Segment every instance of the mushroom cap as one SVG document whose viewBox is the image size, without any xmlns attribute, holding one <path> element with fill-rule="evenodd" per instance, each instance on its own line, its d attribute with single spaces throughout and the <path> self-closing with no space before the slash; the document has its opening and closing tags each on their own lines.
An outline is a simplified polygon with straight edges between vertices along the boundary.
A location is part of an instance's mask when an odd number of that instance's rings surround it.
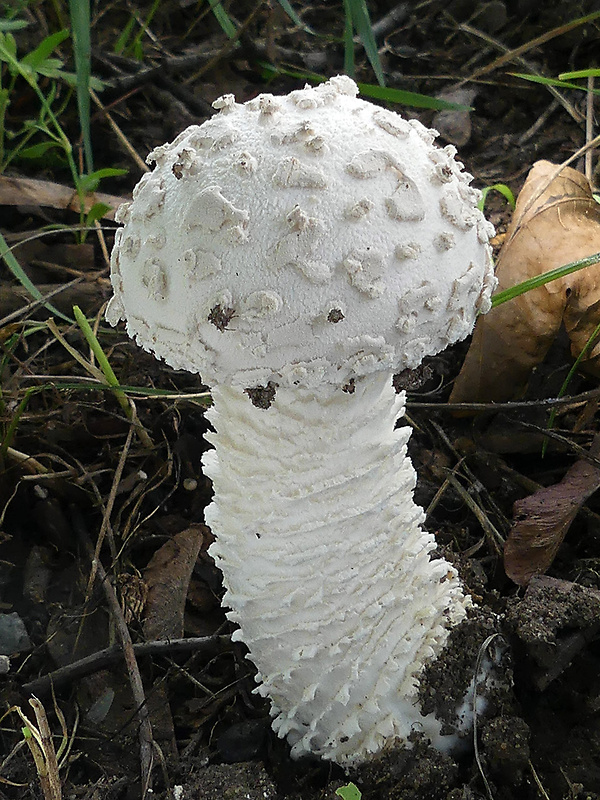
<svg viewBox="0 0 600 800">
<path fill-rule="evenodd" d="M 355 378 L 383 369 L 393 371 L 412 367 L 470 333 L 477 313 L 488 310 L 494 282 L 488 239 L 493 230 L 476 206 L 479 196 L 450 145 L 440 149 L 433 144 L 436 133 L 420 123 L 357 98 L 358 87 L 348 76 L 338 76 L 315 88 L 307 87 L 284 96 L 263 94 L 242 105 L 228 94 L 213 103 L 220 112 L 201 125 L 188 127 L 172 143 L 156 148 L 147 159 L 157 165 L 137 183 L 132 203 L 121 207 L 116 218 L 125 225 L 117 231 L 110 267 L 114 293 L 106 317 L 112 325 L 125 317 L 128 331 L 144 347 L 174 367 L 200 373 L 207 383 L 248 387 L 274 384 L 313 387 L 325 381 L 343 386 Z"/>
</svg>

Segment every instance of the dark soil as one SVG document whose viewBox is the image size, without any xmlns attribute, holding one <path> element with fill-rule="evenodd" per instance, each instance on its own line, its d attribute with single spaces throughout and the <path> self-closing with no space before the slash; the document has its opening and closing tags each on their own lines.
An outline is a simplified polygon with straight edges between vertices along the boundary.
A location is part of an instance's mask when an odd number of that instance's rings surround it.
<svg viewBox="0 0 600 800">
<path fill-rule="evenodd" d="M 154 447 L 144 448 L 115 398 L 81 364 L 90 354 L 79 328 L 57 318 L 67 351 L 46 326 L 49 311 L 39 306 L 13 315 L 28 299 L 4 264 L 0 279 L 0 338 L 2 365 L 0 512 L 0 613 L 6 658 L 0 686 L 4 716 L 0 730 L 0 797 L 40 798 L 40 782 L 14 706 L 33 719 L 28 701 L 33 691 L 44 703 L 55 742 L 68 748 L 61 770 L 64 797 L 119 800 L 140 797 L 140 716 L 118 645 L 87 669 L 55 676 L 54 692 L 45 676 L 119 642 L 119 624 L 127 623 L 136 653 L 154 737 L 154 796 L 179 798 L 334 799 L 336 789 L 353 779 L 367 800 L 570 800 L 600 797 L 600 519 L 594 495 L 574 523 L 547 577 L 535 579 L 525 591 L 504 575 L 500 540 L 508 534 L 514 501 L 561 478 L 598 431 L 595 401 L 565 407 L 557 420 L 563 440 L 541 455 L 539 428 L 547 426 L 547 409 L 506 407 L 474 418 L 454 418 L 445 405 L 468 343 L 428 361 L 418 375 L 399 376 L 398 383 L 408 389 L 412 457 L 419 474 L 417 501 L 430 511 L 427 522 L 445 556 L 456 564 L 479 609 L 453 636 L 445 658 L 428 669 L 422 688 L 423 703 L 444 717 L 444 705 L 474 682 L 481 690 L 477 729 L 458 756 L 442 755 L 416 736 L 410 749 L 391 750 L 350 774 L 317 760 L 291 761 L 286 744 L 271 733 L 266 705 L 253 693 L 253 671 L 222 612 L 220 576 L 206 553 L 211 533 L 199 525 L 212 491 L 201 471 L 206 398 L 196 377 L 167 369 L 100 321 L 99 339 L 122 386 L 137 387 L 136 412 Z M 475 111 L 450 115 L 408 107 L 401 112 L 443 130 L 446 140 L 460 143 L 460 156 L 480 187 L 503 182 L 516 194 L 535 160 L 563 161 L 585 143 L 585 93 L 565 89 L 559 101 L 544 87 L 510 75 L 533 70 L 548 76 L 595 65 L 600 36 L 598 19 L 535 43 L 535 38 L 598 8 L 597 2 L 550 3 L 510 0 L 405 3 L 368 1 L 373 23 L 399 12 L 378 38 L 388 86 L 434 95 L 462 84 Z M 302 69 L 330 76 L 344 69 L 342 2 L 291 2 L 318 37 L 294 25 L 276 2 L 226 4 L 242 32 L 236 45 L 229 43 L 206 4 L 164 0 L 142 38 L 143 60 L 113 53 L 115 42 L 133 15 L 145 20 L 150 3 L 93 4 L 93 73 L 107 82 L 101 100 L 127 140 L 127 147 L 100 109 L 94 109 L 93 141 L 96 166 L 125 167 L 128 175 L 102 182 L 102 190 L 126 197 L 141 174 L 130 152 L 141 155 L 212 114 L 211 101 L 230 91 L 242 102 L 263 91 L 282 94 L 303 84 Z M 53 225 L 77 225 L 78 216 L 29 199 L 0 205 L 0 228 L 29 278 L 46 293 L 78 279 L 50 301 L 66 315 L 76 302 L 91 318 L 110 297 L 108 269 L 99 238 L 48 232 Z M 21 15 L 31 25 L 15 33 L 21 53 L 33 49 L 46 34 L 65 27 L 66 2 L 26 4 Z M 527 400 L 555 395 L 572 363 L 560 340 L 529 386 Z M 63 162 L 47 158 L 12 162 L 8 175 L 70 184 Z M 23 85 L 8 111 L 9 127 L 37 115 L 35 96 Z M 501 236 L 510 214 L 503 197 L 491 192 L 485 211 Z M 60 118 L 75 144 L 80 133 L 73 99 Z M 376 83 L 362 47 L 356 46 L 356 79 Z M 139 649 L 147 638 L 168 640 L 163 649 L 148 653 Z M 581 375 L 568 386 L 572 396 L 594 387 Z M 492 663 L 495 680 L 478 682 L 483 663 Z M 115 226 L 107 221 L 104 234 L 109 250 Z M 105 580 L 93 580 L 99 562 L 108 573 Z M 168 639 L 188 639 L 177 651 Z M 496 64 L 501 55 L 530 44 Z"/>
</svg>

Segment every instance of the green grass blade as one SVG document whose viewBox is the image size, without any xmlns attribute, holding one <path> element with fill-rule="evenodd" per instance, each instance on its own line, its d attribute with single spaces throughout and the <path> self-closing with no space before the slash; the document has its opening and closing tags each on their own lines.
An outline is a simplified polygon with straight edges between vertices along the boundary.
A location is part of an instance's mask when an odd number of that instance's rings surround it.
<svg viewBox="0 0 600 800">
<path fill-rule="evenodd" d="M 346 8 L 350 10 L 352 23 L 362 43 L 380 86 L 385 87 L 385 80 L 377 46 L 374 36 L 366 0 L 347 0 Z"/>
<path fill-rule="evenodd" d="M 67 316 L 61 313 L 58 309 L 48 302 L 44 300 L 42 295 L 26 274 L 13 254 L 2 234 L 0 232 L 0 259 L 3 258 L 14 277 L 18 280 L 34 299 L 40 301 L 51 313 L 67 322 L 72 323 L 72 320 Z"/>
<path fill-rule="evenodd" d="M 226 35 L 230 39 L 235 39 L 237 35 L 237 31 L 235 26 L 219 0 L 208 0 L 212 11 L 217 21 Z"/>
<path fill-rule="evenodd" d="M 134 16 L 131 16 L 124 28 L 118 37 L 113 47 L 113 52 L 118 55 L 123 54 L 132 32 L 136 24 L 136 20 Z"/>
<path fill-rule="evenodd" d="M 436 110 L 450 110 L 473 111 L 472 107 L 454 103 L 433 97 L 409 91 L 380 86 L 372 84 L 358 83 L 360 93 L 365 96 L 412 107 L 425 108 Z M 293 69 L 264 62 L 258 62 L 265 78 L 270 79 L 278 75 L 282 75 L 312 82 L 318 84 L 328 80 L 325 76 L 307 70 Z M 346 69 L 345 74 L 350 74 Z"/>
<path fill-rule="evenodd" d="M 74 304 L 73 309 L 74 316 L 98 364 L 100 370 L 105 379 L 107 384 L 112 390 L 116 399 L 129 420 L 134 421 L 133 409 L 114 372 L 107 358 L 86 317 L 78 306 Z M 152 441 L 145 430 L 138 421 L 135 421 L 135 427 L 140 439 L 145 446 L 152 447 Z"/>
<path fill-rule="evenodd" d="M 89 91 L 91 70 L 90 10 L 89 0 L 69 0 L 70 15 L 71 19 L 77 83 L 76 91 L 80 123 L 83 141 L 86 172 L 90 174 L 93 170 L 93 158 L 90 125 L 90 95 Z"/>
<path fill-rule="evenodd" d="M 6 428 L 0 447 L 0 460 L 3 461 L 6 457 L 8 449 L 12 444 L 17 431 L 20 420 L 28 405 L 30 397 L 38 391 L 38 387 L 32 387 L 26 390 L 23 398 L 13 413 L 9 423 Z"/>
<path fill-rule="evenodd" d="M 473 110 L 472 107 L 451 102 L 425 95 L 409 91 L 379 86 L 371 84 L 360 83 L 358 84 L 361 94 L 369 97 L 412 107 L 425 108 L 437 110 L 444 110 L 449 109 L 454 110 L 469 111 Z"/>
<path fill-rule="evenodd" d="M 139 60 L 143 60 L 143 51 L 142 40 L 145 35 L 156 12 L 161 4 L 162 0 L 153 0 L 153 3 L 145 19 L 141 25 L 139 30 L 133 39 L 131 45 L 127 48 L 127 52 L 133 53 L 134 57 Z"/>
<path fill-rule="evenodd" d="M 508 73 L 515 77 L 539 84 L 553 87 L 573 89 L 580 91 L 588 91 L 587 87 L 579 84 L 577 84 L 562 80 L 549 78 L 543 76 L 520 73 Z M 600 94 L 600 90 L 594 89 L 591 91 L 595 94 Z"/>
<path fill-rule="evenodd" d="M 295 11 L 288 0 L 278 0 L 280 5 L 292 21 L 299 27 L 306 32 L 312 35 L 315 35 L 315 31 L 309 26 L 304 23 Z"/>
<path fill-rule="evenodd" d="M 492 297 L 492 307 L 495 307 L 540 286 L 600 262 L 600 252 L 593 255 L 543 273 L 498 293 Z"/>
<path fill-rule="evenodd" d="M 596 68 L 588 68 L 588 69 L 570 72 L 562 73 L 558 76 L 560 80 L 564 80 L 566 81 L 583 78 L 594 77 L 600 77 L 600 69 Z"/>
<path fill-rule="evenodd" d="M 78 305 L 73 305 L 73 311 L 74 317 L 98 363 L 100 369 L 106 380 L 107 385 L 123 394 L 118 380 L 106 356 L 87 319 Z M 128 405 L 125 399 L 125 405 L 129 413 Z"/>
<path fill-rule="evenodd" d="M 8 31 L 19 30 L 24 28 L 28 26 L 28 22 L 24 20 L 8 20 L 0 20 L 0 32 L 4 31 Z"/>
</svg>

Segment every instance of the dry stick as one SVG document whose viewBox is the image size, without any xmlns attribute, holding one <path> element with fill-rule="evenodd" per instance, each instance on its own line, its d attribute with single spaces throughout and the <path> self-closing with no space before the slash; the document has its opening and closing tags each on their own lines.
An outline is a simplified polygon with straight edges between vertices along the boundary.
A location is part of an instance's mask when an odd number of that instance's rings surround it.
<svg viewBox="0 0 600 800">
<path fill-rule="evenodd" d="M 544 438 L 553 440 L 563 445 L 569 451 L 577 455 L 580 459 L 600 468 L 600 459 L 596 457 L 588 450 L 579 445 L 567 437 L 562 435 L 556 431 L 547 428 L 543 428 L 537 425 L 520 420 L 516 420 L 517 424 L 527 429 L 537 433 Z"/>
<path fill-rule="evenodd" d="M 110 525 L 110 518 L 114 505 L 118 488 L 129 452 L 135 427 L 135 421 L 132 422 L 116 468 L 110 490 L 103 516 L 95 548 L 90 574 L 86 591 L 86 603 L 91 594 L 91 590 L 95 581 L 97 567 L 100 566 L 100 553 L 106 536 L 108 535 L 112 559 L 116 558 L 116 548 Z"/>
<path fill-rule="evenodd" d="M 138 62 L 107 52 L 99 53 L 99 59 L 111 68 L 120 70 L 121 74 L 105 81 L 107 87 L 113 90 L 126 93 L 131 92 L 146 84 L 152 84 L 164 74 L 170 74 L 180 72 L 188 73 L 193 69 L 205 63 L 222 52 L 221 48 L 213 50 L 204 49 L 203 45 L 199 45 L 194 52 L 185 55 L 160 58 L 155 65 L 140 69 Z M 134 67 L 137 70 L 133 73 L 124 73 L 125 68 L 130 69 Z"/>
<path fill-rule="evenodd" d="M 537 773 L 531 760 L 529 758 L 528 763 L 530 769 L 538 790 L 543 800 L 551 800 L 545 789 Z"/>
<path fill-rule="evenodd" d="M 481 39 L 497 49 L 504 51 L 504 55 L 497 59 L 492 64 L 475 71 L 460 84 L 472 81 L 484 74 L 513 61 L 519 64 L 532 74 L 539 74 L 537 70 L 525 59 L 521 58 L 521 53 L 525 52 L 538 40 L 546 41 L 543 36 L 511 51 L 500 41 L 477 29 L 466 24 L 462 24 L 458 27 L 465 32 Z M 553 85 L 546 85 L 545 87 L 565 109 L 575 122 L 581 123 L 584 117 Z"/>
<path fill-rule="evenodd" d="M 478 70 L 470 76 L 469 80 L 472 80 L 492 71 L 505 64 L 509 63 L 525 53 L 581 25 L 598 17 L 598 14 L 595 12 L 582 18 L 577 19 L 548 31 L 518 47 L 505 53 L 491 64 Z M 460 28 L 479 36 L 481 32 L 465 24 L 460 24 Z M 508 50 L 505 46 L 492 39 L 491 42 L 495 46 L 500 46 L 501 49 Z"/>
<path fill-rule="evenodd" d="M 430 423 L 437 433 L 437 434 L 448 450 L 462 467 L 463 472 L 465 477 L 473 487 L 477 489 L 477 494 L 483 496 L 495 514 L 498 520 L 502 521 L 507 532 L 509 528 L 509 523 L 501 509 L 485 486 L 480 482 L 456 449 L 444 429 L 435 420 L 431 420 Z"/>
<path fill-rule="evenodd" d="M 593 139 L 594 121 L 594 95 L 593 91 L 594 87 L 594 75 L 589 75 L 587 82 L 586 115 L 586 145 Z M 584 169 L 586 177 L 591 184 L 593 175 L 592 160 L 592 150 L 588 149 L 585 154 L 585 165 Z"/>
<path fill-rule="evenodd" d="M 49 469 L 43 465 L 35 458 L 27 454 L 10 447 L 6 448 L 6 456 L 22 466 L 36 478 L 49 473 Z M 73 472 L 70 471 L 66 474 L 73 476 Z"/>
<path fill-rule="evenodd" d="M 99 220 L 94 220 L 94 225 L 100 246 L 107 269 L 110 268 L 110 256 L 106 242 L 104 234 L 103 226 L 101 225 Z"/>
<path fill-rule="evenodd" d="M 38 299 L 31 301 L 22 307 L 0 319 L 0 327 L 3 327 L 33 310 L 42 306 L 51 299 L 62 292 L 84 282 L 84 276 L 73 279 L 73 280 L 61 285 L 53 291 L 47 293 Z"/>
<path fill-rule="evenodd" d="M 97 578 L 101 583 L 122 649 L 139 723 L 140 763 L 143 800 L 151 787 L 154 745 L 151 724 L 141 676 L 129 630 L 125 622 L 120 604 L 115 591 L 100 560 L 96 560 L 96 555 L 85 529 L 80 510 L 75 506 L 71 506 L 71 515 L 74 529 L 92 563 L 96 561 L 94 572 Z"/>
<path fill-rule="evenodd" d="M 36 696 L 29 699 L 29 705 L 33 708 L 41 741 L 41 745 L 45 766 L 45 774 L 39 774 L 41 784 L 45 800 L 60 800 L 62 795 L 59 774 L 57 758 L 51 732 L 43 705 Z"/>
<path fill-rule="evenodd" d="M 125 149 L 139 168 L 144 172 L 150 172 L 149 168 L 146 164 L 140 157 L 127 138 L 105 107 L 92 88 L 90 88 L 90 96 L 103 114 L 117 137 Z"/>
<path fill-rule="evenodd" d="M 14 206 L 25 205 L 23 206 L 47 207 L 78 212 L 80 207 L 76 191 L 71 187 L 44 180 L 11 176 L 0 175 L 0 205 Z M 115 210 L 126 198 L 99 192 L 86 195 L 85 211 L 88 212 L 95 203 L 102 203 Z M 105 212 L 104 219 L 114 219 L 114 210 Z M 56 232 L 56 230 L 46 231 L 45 235 Z"/>
<path fill-rule="evenodd" d="M 517 141 L 517 143 L 520 147 L 524 145 L 532 138 L 536 135 L 538 131 L 546 125 L 546 123 L 553 112 L 558 108 L 559 104 L 557 100 L 554 98 L 546 109 L 538 118 L 520 137 Z"/>
<path fill-rule="evenodd" d="M 417 409 L 434 410 L 448 412 L 496 412 L 501 411 L 519 410 L 530 408 L 575 407 L 582 405 L 591 400 L 600 397 L 600 389 L 596 388 L 576 395 L 558 398 L 547 398 L 534 400 L 479 403 L 442 403 L 424 402 L 407 400 L 407 409 Z"/>
<path fill-rule="evenodd" d="M 184 84 L 189 84 L 195 82 L 203 75 L 215 66 L 237 46 L 240 38 L 243 37 L 249 27 L 255 18 L 262 10 L 263 6 L 263 2 L 258 2 L 252 11 L 236 31 L 235 36 L 227 41 L 217 54 L 202 66 L 194 73 L 183 81 Z"/>
<path fill-rule="evenodd" d="M 66 274 L 75 278 L 82 278 L 87 281 L 91 282 L 103 277 L 106 273 L 106 269 L 83 271 L 82 270 L 67 266 L 56 262 L 38 258 L 30 258 L 29 265 L 37 267 L 41 267 L 49 271 L 62 276 Z"/>
<path fill-rule="evenodd" d="M 447 480 L 461 498 L 477 519 L 482 528 L 490 546 L 497 556 L 502 557 L 505 540 L 483 510 L 458 480 L 454 474 L 448 472 Z"/>
<path fill-rule="evenodd" d="M 113 645 L 58 669 L 48 674 L 22 685 L 23 692 L 39 695 L 43 695 L 65 684 L 71 684 L 75 681 L 104 669 L 113 664 L 121 661 L 123 652 L 119 645 Z M 202 653 L 212 656 L 231 650 L 231 637 L 227 635 L 213 635 L 215 636 L 194 637 L 166 640 L 157 640 L 133 644 L 133 650 L 136 657 L 145 656 L 162 656 L 166 655 L 175 656 L 179 654 L 191 652 Z"/>
</svg>

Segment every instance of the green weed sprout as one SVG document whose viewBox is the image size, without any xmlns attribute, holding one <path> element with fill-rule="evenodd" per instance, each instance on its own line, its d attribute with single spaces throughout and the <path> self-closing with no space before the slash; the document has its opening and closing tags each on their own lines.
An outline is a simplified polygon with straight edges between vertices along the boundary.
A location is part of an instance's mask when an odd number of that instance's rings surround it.
<svg viewBox="0 0 600 800">
<path fill-rule="evenodd" d="M 335 793 L 343 799 L 341 800 L 361 800 L 362 794 L 358 787 L 354 783 L 350 782 L 344 786 L 338 788 Z"/>
<path fill-rule="evenodd" d="M 98 364 L 99 370 L 91 370 L 92 365 L 87 362 L 83 364 L 86 369 L 101 380 L 112 389 L 114 395 L 126 416 L 134 425 L 141 443 L 148 448 L 153 448 L 153 443 L 150 437 L 139 421 L 135 417 L 132 405 L 119 383 L 110 363 L 88 321 L 78 305 L 74 305 L 73 310 L 74 316 Z M 60 342 L 70 350 L 70 348 L 61 336 Z M 52 331 L 56 337 L 56 330 Z"/>
<path fill-rule="evenodd" d="M 57 93 L 56 80 L 62 80 L 70 86 L 76 86 L 84 81 L 94 88 L 101 89 L 103 84 L 87 77 L 84 68 L 82 74 L 78 75 L 65 71 L 61 60 L 54 55 L 55 50 L 70 35 L 68 30 L 59 31 L 48 36 L 32 51 L 23 56 L 19 55 L 16 41 L 10 30 L 3 30 L 0 25 L 0 65 L 6 64 L 7 83 L 3 84 L 3 75 L 0 71 L 0 173 L 16 158 L 40 158 L 52 149 L 59 149 L 65 157 L 79 201 L 80 211 L 80 224 L 83 228 L 86 222 L 91 223 L 97 216 L 98 210 L 85 216 L 85 198 L 87 193 L 94 190 L 102 178 L 125 174 L 125 170 L 108 168 L 81 175 L 76 164 L 72 145 L 59 121 L 60 116 L 68 101 L 68 97 L 59 108 L 54 109 Z M 7 127 L 7 113 L 19 79 L 27 83 L 38 99 L 40 107 L 37 119 L 26 120 L 17 131 L 9 131 Z M 47 94 L 41 90 L 40 77 L 53 79 Z M 40 133 L 44 136 L 42 141 L 30 144 L 31 139 Z M 6 146 L 9 141 L 14 142 L 13 147 Z"/>
<path fill-rule="evenodd" d="M 482 195 L 478 205 L 479 210 L 483 212 L 484 210 L 486 201 L 488 196 L 491 191 L 496 191 L 503 195 L 513 212 L 516 206 L 516 201 L 513 193 L 507 185 L 501 183 L 497 183 L 483 188 L 481 191 Z"/>
</svg>

